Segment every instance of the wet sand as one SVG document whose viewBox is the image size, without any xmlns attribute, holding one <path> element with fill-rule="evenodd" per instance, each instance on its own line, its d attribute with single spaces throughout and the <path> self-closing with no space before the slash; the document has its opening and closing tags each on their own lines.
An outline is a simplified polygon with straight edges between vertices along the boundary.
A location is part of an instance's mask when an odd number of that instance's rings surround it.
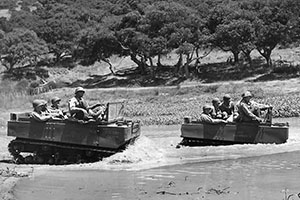
<svg viewBox="0 0 300 200">
<path fill-rule="evenodd" d="M 266 156 L 239 159 L 179 165 L 136 171 L 76 170 L 66 170 L 44 169 L 36 170 L 34 174 L 29 178 L 23 179 L 18 182 L 14 190 L 15 198 L 19 200 L 62 199 L 83 199 L 87 200 L 92 199 L 171 199 L 205 199 L 218 200 L 216 199 L 244 200 L 271 199 L 286 200 L 289 195 L 293 195 L 294 199 L 299 199 L 300 187 L 299 183 L 300 177 L 300 151 L 278 154 Z"/>
</svg>

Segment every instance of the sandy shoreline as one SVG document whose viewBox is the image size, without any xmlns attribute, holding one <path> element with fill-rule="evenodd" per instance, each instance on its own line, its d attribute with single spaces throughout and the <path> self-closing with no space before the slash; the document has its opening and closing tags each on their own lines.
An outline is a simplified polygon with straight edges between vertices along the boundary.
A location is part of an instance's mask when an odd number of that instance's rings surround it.
<svg viewBox="0 0 300 200">
<path fill-rule="evenodd" d="M 30 178 L 22 179 L 17 183 L 14 189 L 15 199 L 22 200 L 53 199 L 127 199 L 190 199 L 209 199 L 213 200 L 222 199 L 234 200 L 247 199 L 272 199 L 286 200 L 288 195 L 292 195 L 296 196 L 300 191 L 299 181 L 300 177 L 300 166 L 299 162 L 300 152 L 293 152 L 259 157 L 203 163 L 198 163 L 164 167 L 146 170 L 134 171 L 81 170 L 54 170 L 43 168 L 37 169 Z"/>
<path fill-rule="evenodd" d="M 33 167 L 23 166 L 17 166 L 13 164 L 0 163 L 0 198 L 3 200 L 11 200 L 15 199 L 13 192 L 14 188 L 18 181 L 22 179 L 22 178 L 26 178 L 32 175 L 33 173 Z"/>
</svg>

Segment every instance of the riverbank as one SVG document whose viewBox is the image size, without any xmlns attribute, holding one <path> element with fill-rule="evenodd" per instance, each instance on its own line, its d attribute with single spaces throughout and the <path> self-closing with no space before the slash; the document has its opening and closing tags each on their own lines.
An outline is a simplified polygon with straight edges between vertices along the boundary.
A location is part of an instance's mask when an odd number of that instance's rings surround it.
<svg viewBox="0 0 300 200">
<path fill-rule="evenodd" d="M 0 165 L 0 198 L 3 200 L 11 200 L 15 199 L 14 192 L 14 188 L 17 183 L 20 179 L 28 177 L 33 174 L 33 167 L 23 166 L 18 166 L 10 164 L 6 164 L 2 163 Z"/>
<path fill-rule="evenodd" d="M 129 119 L 140 120 L 143 125 L 163 125 L 180 124 L 185 116 L 198 117 L 202 111 L 202 105 L 209 103 L 210 105 L 212 99 L 216 97 L 222 99 L 224 94 L 230 94 L 234 102 L 239 102 L 242 92 L 249 90 L 253 93 L 255 101 L 266 104 L 273 105 L 273 117 L 296 117 L 300 116 L 300 107 L 299 103 L 300 95 L 300 83 L 298 78 L 293 79 L 261 82 L 242 81 L 222 82 L 206 84 L 195 82 L 188 82 L 176 87 L 130 88 L 86 89 L 85 99 L 91 104 L 100 102 L 105 103 L 120 100 L 125 100 L 124 116 Z M 35 96 L 4 96 L 0 101 L 6 106 L 0 109 L 0 125 L 4 126 L 9 117 L 9 112 L 19 112 L 32 110 L 31 102 L 37 98 L 47 99 L 49 103 L 52 97 L 57 96 L 62 99 L 61 104 L 62 109 L 67 110 L 67 102 L 74 94 L 74 88 L 61 88 Z"/>
<path fill-rule="evenodd" d="M 161 199 L 168 200 L 179 199 L 183 200 L 194 199 L 204 199 L 217 200 L 221 199 L 236 200 L 242 199 L 247 200 L 265 199 L 266 200 L 282 199 L 287 200 L 289 195 L 293 195 L 295 200 L 300 191 L 299 182 L 299 152 L 291 152 L 293 153 L 276 154 L 268 156 L 233 160 L 222 160 L 214 162 L 189 164 L 177 166 L 170 166 L 132 172 L 133 171 L 117 171 L 95 170 L 91 171 L 83 170 L 77 171 L 67 170 L 61 171 L 43 170 L 36 174 L 31 179 L 22 179 L 17 185 L 14 191 L 15 196 L 18 200 L 61 199 L 85 200 L 101 198 L 102 199 L 134 199 L 153 200 Z"/>
</svg>

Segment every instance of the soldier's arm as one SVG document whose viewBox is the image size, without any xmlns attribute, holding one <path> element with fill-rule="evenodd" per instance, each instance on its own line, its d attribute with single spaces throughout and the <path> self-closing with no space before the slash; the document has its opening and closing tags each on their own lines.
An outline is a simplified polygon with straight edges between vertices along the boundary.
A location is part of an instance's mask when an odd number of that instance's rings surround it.
<svg viewBox="0 0 300 200">
<path fill-rule="evenodd" d="M 32 112 L 31 115 L 31 117 L 37 121 L 42 122 L 49 121 L 47 120 L 52 119 L 52 116 L 48 115 L 49 116 L 43 116 L 35 112 Z"/>
<path fill-rule="evenodd" d="M 68 103 L 69 110 L 71 114 L 75 113 L 79 111 L 81 111 L 85 113 L 87 113 L 87 109 L 86 111 L 85 109 L 76 107 L 76 102 L 72 99 L 70 99 Z"/>
<path fill-rule="evenodd" d="M 247 116 L 253 119 L 254 120 L 258 120 L 259 118 L 250 111 L 245 104 L 242 103 L 240 106 L 240 107 L 246 116 Z"/>
<path fill-rule="evenodd" d="M 201 122 L 212 124 L 226 123 L 226 121 L 221 119 L 214 119 L 207 115 L 202 115 L 201 118 Z"/>
</svg>

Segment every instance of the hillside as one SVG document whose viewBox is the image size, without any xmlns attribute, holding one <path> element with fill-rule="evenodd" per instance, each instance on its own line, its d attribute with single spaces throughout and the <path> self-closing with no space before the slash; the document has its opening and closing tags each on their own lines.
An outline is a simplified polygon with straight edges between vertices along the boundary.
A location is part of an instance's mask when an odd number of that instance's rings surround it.
<svg viewBox="0 0 300 200">
<path fill-rule="evenodd" d="M 276 64 L 285 63 L 286 65 L 286 73 L 278 74 L 278 76 L 267 76 L 273 69 L 264 68 L 264 61 L 257 51 L 253 51 L 252 56 L 254 60 L 258 61 L 258 65 L 253 67 L 238 65 L 228 65 L 226 62 L 231 55 L 232 54 L 221 51 L 212 51 L 209 55 L 202 59 L 199 68 L 203 70 L 189 79 L 180 79 L 177 77 L 168 77 L 166 72 L 164 79 L 156 82 L 154 80 L 148 84 L 141 81 L 145 80 L 139 74 L 135 76 L 116 76 L 112 75 L 107 64 L 102 62 L 98 62 L 90 66 L 86 66 L 78 65 L 72 69 L 58 68 L 49 68 L 49 72 L 50 76 L 48 80 L 49 81 L 53 80 L 57 82 L 63 82 L 69 86 L 74 87 L 79 85 L 88 88 L 115 87 L 131 87 L 176 85 L 188 82 L 190 81 L 202 83 L 208 83 L 222 81 L 234 81 L 248 79 L 267 80 L 293 78 L 299 75 L 289 73 L 288 65 L 296 66 L 300 64 L 300 47 L 297 48 L 277 49 L 272 53 L 272 59 Z M 136 64 L 127 57 L 120 58 L 118 57 L 112 57 L 111 60 L 114 72 L 118 72 L 137 68 Z M 162 64 L 168 66 L 173 65 L 178 60 L 178 55 L 174 54 L 172 54 L 162 58 Z M 164 73 L 156 75 L 163 77 Z M 145 77 L 149 80 L 149 75 Z"/>
</svg>

